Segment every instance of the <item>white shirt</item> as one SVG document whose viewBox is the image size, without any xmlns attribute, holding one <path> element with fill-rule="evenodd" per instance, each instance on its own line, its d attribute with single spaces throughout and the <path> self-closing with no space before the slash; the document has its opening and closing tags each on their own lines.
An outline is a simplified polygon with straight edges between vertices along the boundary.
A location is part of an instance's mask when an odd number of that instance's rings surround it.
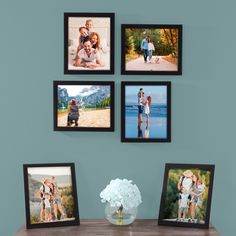
<svg viewBox="0 0 236 236">
<path fill-rule="evenodd" d="M 148 104 L 146 102 L 145 107 L 145 114 L 149 115 L 150 113 L 150 108 Z"/>
<path fill-rule="evenodd" d="M 97 61 L 95 60 L 100 60 L 100 53 L 97 51 L 96 53 L 95 49 L 91 49 L 92 51 L 90 55 L 88 56 L 85 50 L 83 49 L 85 48 L 81 49 L 78 53 L 78 57 L 82 60 L 83 63 L 83 61 L 87 62 L 91 62 L 95 63 Z"/>
<path fill-rule="evenodd" d="M 148 50 L 152 50 L 155 51 L 155 47 L 154 47 L 153 43 L 150 43 L 149 41 L 148 46 Z"/>
<path fill-rule="evenodd" d="M 205 184 L 200 184 L 199 186 L 198 184 L 197 190 L 199 193 L 203 192 L 205 188 Z"/>
<path fill-rule="evenodd" d="M 190 191 L 191 186 L 192 188 L 192 184 L 193 182 L 191 178 L 183 177 L 184 178 L 182 182 L 182 185 L 186 190 L 188 194 Z"/>
<path fill-rule="evenodd" d="M 50 187 L 49 186 L 44 184 L 44 192 L 43 190 L 43 186 L 40 187 L 40 191 L 43 193 L 49 194 L 50 192 Z"/>
<path fill-rule="evenodd" d="M 138 97 L 138 105 L 143 106 L 144 104 L 144 98 L 142 97 Z"/>
</svg>

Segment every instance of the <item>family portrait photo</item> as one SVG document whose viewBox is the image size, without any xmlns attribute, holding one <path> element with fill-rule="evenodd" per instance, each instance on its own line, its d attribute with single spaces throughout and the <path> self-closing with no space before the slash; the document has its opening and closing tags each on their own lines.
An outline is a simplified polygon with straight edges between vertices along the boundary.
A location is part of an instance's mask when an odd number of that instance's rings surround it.
<svg viewBox="0 0 236 236">
<path fill-rule="evenodd" d="M 26 206 L 26 213 L 27 225 L 29 228 L 34 227 L 43 227 L 54 226 L 79 224 L 79 220 L 76 189 L 74 171 L 74 166 L 71 162 L 67 164 L 56 164 L 52 165 L 48 164 L 37 165 L 39 164 L 31 165 L 24 165 L 24 169 Z"/>
<path fill-rule="evenodd" d="M 65 74 L 110 74 L 114 73 L 114 13 L 64 13 L 64 38 L 65 44 L 64 49 L 65 53 L 64 58 L 64 70 Z"/>
<path fill-rule="evenodd" d="M 160 224 L 178 225 L 194 227 L 208 227 L 209 221 L 210 210 L 212 189 L 214 172 L 214 166 L 210 165 L 195 165 L 167 164 L 166 166 L 160 211 L 159 220 Z"/>
<path fill-rule="evenodd" d="M 91 131 L 95 130 L 108 131 L 112 131 L 114 128 L 114 82 L 107 82 L 101 81 L 97 82 L 93 81 L 54 81 L 54 130 L 80 130 Z"/>
<path fill-rule="evenodd" d="M 122 118 L 121 127 L 121 138 L 123 142 L 170 142 L 171 138 L 171 124 L 170 120 L 171 102 L 171 82 L 121 82 L 121 89 Z"/>
<path fill-rule="evenodd" d="M 159 74 L 176 75 L 182 75 L 182 25 L 122 25 L 122 68 L 121 70 L 122 74 L 151 74 L 155 75 Z"/>
</svg>

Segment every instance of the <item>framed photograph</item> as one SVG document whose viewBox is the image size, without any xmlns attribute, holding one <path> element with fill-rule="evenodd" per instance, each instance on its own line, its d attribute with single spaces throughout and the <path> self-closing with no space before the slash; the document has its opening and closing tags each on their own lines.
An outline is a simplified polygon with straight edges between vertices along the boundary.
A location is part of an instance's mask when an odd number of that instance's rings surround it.
<svg viewBox="0 0 236 236">
<path fill-rule="evenodd" d="M 158 222 L 159 225 L 178 226 L 188 227 L 203 228 L 209 228 L 209 224 L 211 203 L 213 185 L 214 171 L 215 165 L 191 164 L 166 164 L 161 198 L 161 202 Z"/>
<path fill-rule="evenodd" d="M 121 27 L 121 38 L 122 47 L 121 58 L 122 62 L 121 65 L 121 74 L 132 75 L 182 75 L 182 25 L 160 25 L 150 24 L 146 25 L 142 24 L 122 24 Z"/>
<path fill-rule="evenodd" d="M 121 142 L 171 142 L 171 82 L 121 82 Z"/>
<path fill-rule="evenodd" d="M 79 225 L 80 223 L 77 197 L 75 171 L 74 163 L 56 163 L 54 164 L 24 164 L 23 167 L 24 177 L 25 197 L 26 219 L 26 228 L 36 228 L 60 226 Z"/>
<path fill-rule="evenodd" d="M 114 131 L 114 82 L 110 81 L 54 81 L 54 130 L 57 131 Z"/>
<path fill-rule="evenodd" d="M 64 74 L 114 74 L 114 13 L 64 13 Z"/>
</svg>

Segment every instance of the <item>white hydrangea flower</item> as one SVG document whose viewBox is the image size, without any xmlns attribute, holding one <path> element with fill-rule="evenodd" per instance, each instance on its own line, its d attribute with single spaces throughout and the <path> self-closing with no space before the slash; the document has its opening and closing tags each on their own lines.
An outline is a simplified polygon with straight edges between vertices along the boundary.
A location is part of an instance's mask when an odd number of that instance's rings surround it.
<svg viewBox="0 0 236 236">
<path fill-rule="evenodd" d="M 112 207 L 121 207 L 121 206 L 125 209 L 136 207 L 142 202 L 141 198 L 141 194 L 137 186 L 138 185 L 132 184 L 132 180 L 123 179 L 123 180 L 116 178 L 118 179 L 112 180 L 111 180 L 109 185 L 107 185 L 105 189 L 100 193 L 101 201 L 101 202 L 106 203 L 104 202 L 109 202 Z"/>
</svg>

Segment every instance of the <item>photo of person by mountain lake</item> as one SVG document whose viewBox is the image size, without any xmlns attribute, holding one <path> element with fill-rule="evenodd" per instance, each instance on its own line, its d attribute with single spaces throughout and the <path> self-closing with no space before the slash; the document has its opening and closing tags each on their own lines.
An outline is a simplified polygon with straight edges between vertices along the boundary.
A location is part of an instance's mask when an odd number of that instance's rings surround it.
<svg viewBox="0 0 236 236">
<path fill-rule="evenodd" d="M 155 74 L 182 75 L 182 25 L 128 25 L 124 24 L 126 25 L 122 25 L 122 74 Z"/>
<path fill-rule="evenodd" d="M 160 211 L 159 219 L 161 223 L 177 224 L 183 224 L 183 226 L 187 225 L 204 227 L 203 226 L 208 226 L 209 220 L 212 188 L 214 172 L 214 166 L 210 165 L 191 165 L 171 164 L 167 164 L 166 168 L 164 181 L 163 188 L 163 192 Z"/>
<path fill-rule="evenodd" d="M 170 142 L 170 96 L 171 82 L 122 82 L 122 141 L 127 142 Z"/>
<path fill-rule="evenodd" d="M 88 81 L 90 82 L 74 81 L 63 82 L 61 81 L 54 81 L 54 103 L 55 105 L 54 110 L 55 118 L 54 120 L 55 130 L 105 130 L 112 130 L 114 125 L 113 109 L 114 101 L 113 102 L 114 94 L 114 82 L 96 82 Z"/>
<path fill-rule="evenodd" d="M 34 225 L 41 225 L 38 227 L 43 227 L 42 224 L 47 226 L 49 224 L 62 223 L 64 224 L 68 222 L 72 225 L 73 224 L 78 224 L 77 194 L 76 193 L 75 179 L 74 174 L 73 163 L 69 163 L 65 165 L 61 164 L 56 165 L 47 164 L 37 165 L 39 164 L 31 165 L 24 165 L 25 189 L 27 189 L 26 194 L 27 224 L 29 228 Z"/>
</svg>

